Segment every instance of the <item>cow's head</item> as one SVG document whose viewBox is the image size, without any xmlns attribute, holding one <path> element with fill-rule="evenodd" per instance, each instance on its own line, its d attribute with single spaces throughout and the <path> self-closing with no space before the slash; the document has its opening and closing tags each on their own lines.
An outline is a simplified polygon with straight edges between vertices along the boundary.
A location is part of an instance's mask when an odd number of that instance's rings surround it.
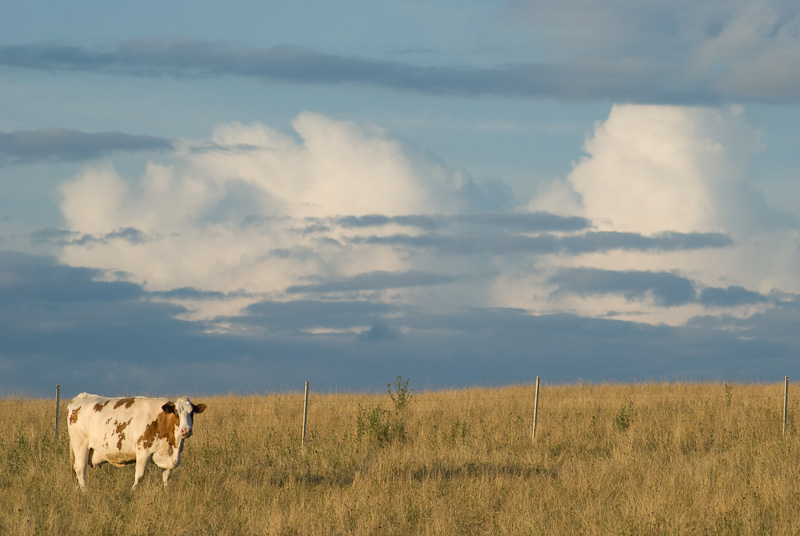
<svg viewBox="0 0 800 536">
<path fill-rule="evenodd" d="M 190 401 L 188 397 L 180 397 L 174 402 L 168 402 L 161 407 L 165 413 L 176 415 L 177 424 L 177 432 L 180 438 L 187 438 L 191 436 L 193 432 L 192 428 L 193 424 L 193 415 L 201 413 L 206 409 L 206 404 L 201 404 L 195 405 Z"/>
</svg>

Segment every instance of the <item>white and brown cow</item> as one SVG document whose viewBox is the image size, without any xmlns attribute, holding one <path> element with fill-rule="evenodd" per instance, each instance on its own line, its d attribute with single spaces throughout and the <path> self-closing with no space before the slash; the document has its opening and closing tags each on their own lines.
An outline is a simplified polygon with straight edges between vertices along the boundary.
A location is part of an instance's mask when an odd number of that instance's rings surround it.
<svg viewBox="0 0 800 536">
<path fill-rule="evenodd" d="M 164 470 L 162 477 L 165 487 L 173 469 L 179 465 L 184 439 L 192 435 L 193 415 L 201 413 L 207 408 L 204 404 L 194 404 L 186 397 L 179 398 L 174 402 L 164 398 L 152 398 L 139 396 L 124 398 L 109 398 L 82 392 L 68 404 L 68 428 L 75 471 L 80 488 L 85 490 L 85 477 L 86 465 L 95 466 L 105 462 L 118 466 L 136 463 L 134 489 L 142 477 L 149 459 Z"/>
</svg>

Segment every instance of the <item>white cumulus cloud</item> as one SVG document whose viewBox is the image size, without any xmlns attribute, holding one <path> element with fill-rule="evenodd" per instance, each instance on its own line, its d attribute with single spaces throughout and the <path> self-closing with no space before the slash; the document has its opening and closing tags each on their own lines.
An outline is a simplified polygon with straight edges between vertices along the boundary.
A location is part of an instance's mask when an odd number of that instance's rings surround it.
<svg viewBox="0 0 800 536">
<path fill-rule="evenodd" d="M 462 307 L 519 307 L 535 313 L 566 312 L 647 322 L 680 324 L 717 306 L 699 299 L 704 289 L 725 297 L 730 286 L 764 297 L 775 291 L 800 292 L 798 231 L 767 206 L 751 180 L 750 164 L 761 149 L 760 135 L 741 108 L 617 105 L 585 140 L 584 152 L 569 174 L 529 203 L 528 210 L 559 214 L 590 225 L 556 231 L 497 227 L 502 218 L 458 218 L 477 209 L 510 209 L 514 195 L 501 181 L 477 183 L 465 172 L 449 168 L 436 157 L 375 127 L 304 112 L 293 121 L 294 133 L 282 133 L 260 123 L 219 125 L 208 140 L 181 141 L 175 152 L 147 165 L 140 176 L 122 176 L 110 163 L 87 169 L 61 187 L 63 218 L 72 239 L 61 250 L 62 263 L 103 269 L 116 278 L 122 273 L 151 292 L 187 288 L 215 293 L 163 295 L 188 307 L 191 319 L 235 314 L 258 300 L 337 299 L 370 299 L 444 310 Z M 633 245 L 697 233 L 716 233 L 727 241 L 721 246 L 668 248 Z M 770 305 L 764 298 L 725 308 L 725 314 L 747 316 Z"/>
<path fill-rule="evenodd" d="M 596 124 L 593 134 L 587 138 L 584 149 L 587 155 L 578 161 L 567 178 L 568 184 L 582 201 L 583 214 L 601 226 L 617 230 L 650 233 L 672 230 L 683 232 L 730 231 L 739 224 L 731 218 L 734 211 L 737 219 L 749 218 L 755 195 L 748 199 L 746 181 L 749 162 L 760 147 L 759 134 L 745 121 L 740 108 L 718 109 L 670 106 L 618 105 L 613 107 L 606 121 Z"/>
<path fill-rule="evenodd" d="M 127 273 L 131 280 L 144 284 L 146 289 L 161 291 L 185 287 L 227 293 L 249 293 L 278 297 L 288 286 L 300 284 L 313 277 L 345 277 L 375 271 L 400 271 L 410 269 L 408 259 L 391 247 L 345 244 L 347 229 L 328 224 L 327 219 L 343 216 L 447 214 L 463 206 L 464 192 L 474 182 L 462 173 L 449 169 L 434 157 L 389 136 L 380 129 L 303 112 L 293 123 L 296 135 L 281 133 L 259 123 L 219 125 L 209 140 L 183 141 L 176 153 L 157 163 L 150 162 L 140 177 L 123 177 L 109 164 L 89 168 L 61 186 L 61 208 L 67 230 L 76 238 L 64 246 L 60 258 L 65 263 Z"/>
<path fill-rule="evenodd" d="M 751 163 L 761 150 L 760 132 L 749 124 L 741 107 L 715 108 L 672 106 L 615 105 L 605 121 L 597 123 L 584 144 L 585 155 L 576 162 L 570 174 L 530 203 L 531 209 L 583 215 L 602 230 L 640 233 L 650 235 L 666 232 L 720 232 L 733 238 L 733 247 L 668 253 L 635 251 L 591 254 L 558 260 L 537 277 L 519 276 L 509 281 L 523 279 L 532 290 L 530 300 L 515 299 L 516 305 L 541 310 L 551 310 L 562 307 L 585 314 L 679 324 L 704 311 L 700 304 L 688 302 L 680 307 L 661 308 L 623 298 L 619 294 L 558 297 L 556 303 L 545 281 L 559 268 L 585 267 L 602 270 L 669 272 L 693 279 L 699 292 L 705 287 L 739 285 L 766 294 L 778 289 L 797 292 L 799 235 L 784 216 L 769 208 L 752 180 Z M 740 314 L 751 314 L 754 307 L 742 308 Z M 509 297 L 508 282 L 499 287 Z"/>
</svg>

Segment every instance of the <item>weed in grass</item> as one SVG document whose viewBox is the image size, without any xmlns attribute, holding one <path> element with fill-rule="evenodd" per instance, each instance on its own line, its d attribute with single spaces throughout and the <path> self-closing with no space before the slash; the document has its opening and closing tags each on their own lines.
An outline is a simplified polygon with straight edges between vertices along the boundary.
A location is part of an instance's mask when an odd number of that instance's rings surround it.
<svg viewBox="0 0 800 536">
<path fill-rule="evenodd" d="M 613 421 L 615 429 L 621 432 L 626 432 L 631 425 L 631 421 L 633 409 L 633 405 L 631 401 L 629 403 L 621 408 L 615 416 Z"/>
<path fill-rule="evenodd" d="M 388 384 L 388 393 L 394 405 L 396 413 L 403 414 L 407 408 L 411 400 L 413 393 L 413 389 L 408 388 L 409 378 L 402 380 L 402 375 L 398 375 L 394 384 L 395 390 L 392 389 L 392 384 Z"/>
<path fill-rule="evenodd" d="M 356 421 L 356 437 L 381 444 L 388 442 L 390 440 L 392 427 L 388 417 L 388 412 L 382 408 L 379 404 L 372 407 L 364 407 L 359 403 Z"/>
</svg>

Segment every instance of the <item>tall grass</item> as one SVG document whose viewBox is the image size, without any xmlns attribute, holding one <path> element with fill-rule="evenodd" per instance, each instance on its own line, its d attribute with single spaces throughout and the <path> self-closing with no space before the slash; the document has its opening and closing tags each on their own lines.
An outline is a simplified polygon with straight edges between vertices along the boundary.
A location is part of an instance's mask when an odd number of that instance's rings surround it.
<svg viewBox="0 0 800 536">
<path fill-rule="evenodd" d="M 173 472 L 168 490 L 162 488 L 159 469 L 151 464 L 137 490 L 132 492 L 133 467 L 117 468 L 106 465 L 87 470 L 87 493 L 80 493 L 71 470 L 64 408 L 59 441 L 54 441 L 54 401 L 0 398 L 0 534 L 466 534 L 795 534 L 800 532 L 800 440 L 792 419 L 782 436 L 783 384 L 654 383 L 650 384 L 591 384 L 542 386 L 536 441 L 531 441 L 534 386 L 408 393 L 407 404 L 400 409 L 390 394 L 311 394 L 306 443 L 301 445 L 303 394 L 195 397 L 209 408 L 195 420 L 195 436 L 187 441 L 181 466 Z M 790 393 L 790 417 L 798 411 L 798 394 Z"/>
</svg>

